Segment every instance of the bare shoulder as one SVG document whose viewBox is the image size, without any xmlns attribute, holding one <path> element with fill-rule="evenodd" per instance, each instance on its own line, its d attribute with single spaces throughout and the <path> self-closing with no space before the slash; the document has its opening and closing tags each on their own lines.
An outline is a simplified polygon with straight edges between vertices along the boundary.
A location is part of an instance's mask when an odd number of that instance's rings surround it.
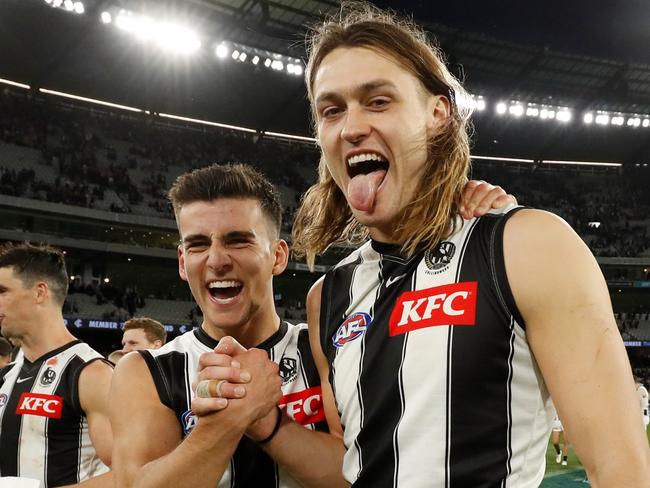
<svg viewBox="0 0 650 488">
<path fill-rule="evenodd" d="M 326 275 L 323 275 L 312 285 L 307 295 L 307 305 L 308 309 L 311 308 L 316 310 L 320 309 L 321 298 L 323 283 Z"/>
<path fill-rule="evenodd" d="M 114 386 L 128 386 L 141 385 L 153 382 L 149 369 L 144 359 L 139 352 L 134 351 L 125 355 L 119 362 L 115 369 L 113 381 Z"/>
<path fill-rule="evenodd" d="M 108 394 L 113 373 L 113 368 L 108 364 L 101 360 L 94 360 L 83 368 L 79 376 L 78 390 L 79 392 L 79 400 L 82 408 L 87 415 L 98 409 L 105 410 L 105 401 Z"/>
</svg>

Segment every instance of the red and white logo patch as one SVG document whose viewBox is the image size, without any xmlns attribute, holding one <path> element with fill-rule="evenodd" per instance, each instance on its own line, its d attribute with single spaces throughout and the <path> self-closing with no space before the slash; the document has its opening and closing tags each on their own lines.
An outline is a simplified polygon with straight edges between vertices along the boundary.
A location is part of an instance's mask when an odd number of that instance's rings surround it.
<svg viewBox="0 0 650 488">
<path fill-rule="evenodd" d="M 320 422 L 325 420 L 325 414 L 322 402 L 321 386 L 314 387 L 298 392 L 285 395 L 278 401 L 278 406 L 286 412 L 288 416 L 297 422 L 303 425 Z"/>
<path fill-rule="evenodd" d="M 449 325 L 475 325 L 476 317 L 477 282 L 464 282 L 402 293 L 397 300 L 389 321 L 389 335 L 392 336 L 427 327 Z"/>
<path fill-rule="evenodd" d="M 60 419 L 62 415 L 63 397 L 55 395 L 51 395 L 27 392 L 21 394 L 16 410 L 16 414 L 23 415 L 32 415 Z"/>
</svg>

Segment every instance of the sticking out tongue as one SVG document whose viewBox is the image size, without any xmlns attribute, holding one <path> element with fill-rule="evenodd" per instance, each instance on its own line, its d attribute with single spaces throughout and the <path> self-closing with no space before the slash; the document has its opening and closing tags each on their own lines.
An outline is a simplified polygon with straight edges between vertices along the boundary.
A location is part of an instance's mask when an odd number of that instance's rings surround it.
<svg viewBox="0 0 650 488">
<path fill-rule="evenodd" d="M 349 182 L 347 190 L 349 204 L 356 210 L 368 212 L 373 210 L 376 194 L 379 187 L 383 181 L 386 174 L 386 170 L 379 170 L 366 174 L 360 174 L 353 177 Z"/>
</svg>

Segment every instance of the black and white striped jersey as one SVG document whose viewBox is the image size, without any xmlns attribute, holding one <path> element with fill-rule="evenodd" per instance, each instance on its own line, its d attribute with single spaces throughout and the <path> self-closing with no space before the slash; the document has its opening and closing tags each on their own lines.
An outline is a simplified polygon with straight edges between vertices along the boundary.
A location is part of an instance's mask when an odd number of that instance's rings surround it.
<svg viewBox="0 0 650 488">
<path fill-rule="evenodd" d="M 465 222 L 459 230 L 433 250 L 423 251 L 406 260 L 397 246 L 374 242 L 366 243 L 327 273 L 322 289 L 320 326 L 322 346 L 330 365 L 330 378 L 345 433 L 344 477 L 356 487 L 443 488 L 538 487 L 545 471 L 545 453 L 552 417 L 549 396 L 527 342 L 525 326 L 515 304 L 505 273 L 502 238 L 505 222 L 515 211 L 502 215 L 490 215 Z"/>
<path fill-rule="evenodd" d="M 108 468 L 98 457 L 90 439 L 87 420 L 79 401 L 78 384 L 80 373 L 90 363 L 104 358 L 83 342 L 77 340 L 51 351 L 32 363 L 20 355 L 17 360 L 4 368 L 0 374 L 0 476 L 18 476 L 40 480 L 44 487 L 53 487 L 77 483 L 107 472 Z"/>
<path fill-rule="evenodd" d="M 322 401 L 319 376 L 310 351 L 306 324 L 295 325 L 283 322 L 277 332 L 257 347 L 267 351 L 271 360 L 279 363 L 283 395 L 278 405 L 294 420 L 308 428 L 322 431 L 327 429 Z M 150 370 L 161 402 L 173 411 L 185 437 L 195 425 L 196 418 L 191 411 L 191 401 L 194 395 L 191 385 L 197 374 L 200 355 L 213 350 L 219 343 L 207 334 L 201 327 L 179 337 L 157 350 L 140 351 Z M 300 486 L 254 442 L 245 437 L 240 442 L 230 463 L 221 480 L 214 480 L 217 488 L 292 488 Z"/>
</svg>

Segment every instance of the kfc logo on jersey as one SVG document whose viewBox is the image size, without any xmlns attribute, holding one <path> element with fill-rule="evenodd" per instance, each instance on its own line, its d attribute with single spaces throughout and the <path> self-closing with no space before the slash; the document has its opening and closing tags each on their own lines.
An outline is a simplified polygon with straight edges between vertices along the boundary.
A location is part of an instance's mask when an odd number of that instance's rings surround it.
<svg viewBox="0 0 650 488">
<path fill-rule="evenodd" d="M 398 298 L 389 320 L 389 335 L 393 336 L 414 330 L 433 326 L 452 325 L 475 325 L 476 317 L 477 282 L 463 282 L 404 293 Z"/>
<path fill-rule="evenodd" d="M 362 312 L 355 312 L 347 317 L 337 330 L 332 338 L 333 343 L 336 347 L 340 347 L 362 336 L 373 321 L 369 314 Z"/>
<path fill-rule="evenodd" d="M 27 392 L 21 394 L 16 410 L 16 414 L 23 415 L 32 415 L 60 419 L 62 415 L 63 397 L 55 395 L 51 395 Z"/>
<path fill-rule="evenodd" d="M 325 415 L 322 403 L 321 386 L 314 387 L 298 392 L 285 395 L 278 401 L 278 406 L 286 412 L 288 416 L 298 423 L 305 425 L 320 422 L 325 420 Z"/>
</svg>

